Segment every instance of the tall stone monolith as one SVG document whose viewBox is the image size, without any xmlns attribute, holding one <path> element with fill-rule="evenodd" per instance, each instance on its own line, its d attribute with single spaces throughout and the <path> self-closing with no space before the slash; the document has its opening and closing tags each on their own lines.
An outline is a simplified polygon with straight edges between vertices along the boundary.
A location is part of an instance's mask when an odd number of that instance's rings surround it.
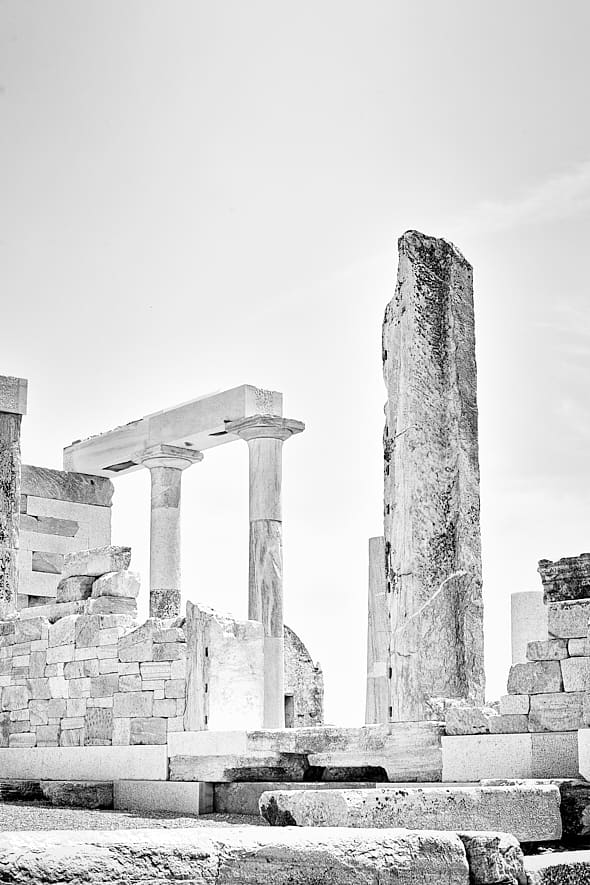
<svg viewBox="0 0 590 885">
<path fill-rule="evenodd" d="M 21 417 L 26 411 L 27 382 L 23 379 L 12 377 L 0 376 L 0 620 L 15 615 L 17 610 L 18 558 L 20 515 L 20 492 L 21 472 L 20 437 Z"/>
<path fill-rule="evenodd" d="M 389 651 L 389 717 L 395 721 L 434 718 L 427 700 L 432 697 L 470 698 L 475 702 L 484 701 L 483 624 L 479 498 L 478 427 L 472 267 L 453 244 L 409 230 L 399 239 L 399 264 L 396 291 L 386 310 L 383 328 L 383 365 L 388 397 L 384 437 L 385 477 L 384 512 L 386 607 L 390 628 Z"/>
</svg>

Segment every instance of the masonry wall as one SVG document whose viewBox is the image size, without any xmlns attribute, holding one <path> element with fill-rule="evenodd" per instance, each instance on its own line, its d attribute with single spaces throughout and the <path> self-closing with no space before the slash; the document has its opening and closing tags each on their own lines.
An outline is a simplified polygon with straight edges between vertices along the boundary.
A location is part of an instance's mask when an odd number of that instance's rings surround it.
<svg viewBox="0 0 590 885">
<path fill-rule="evenodd" d="M 18 609 L 51 602 L 55 597 L 65 554 L 109 545 L 111 538 L 111 508 L 113 493 L 113 484 L 108 478 L 23 465 L 21 483 L 20 547 L 18 557 Z"/>
<path fill-rule="evenodd" d="M 285 643 L 285 695 L 293 697 L 293 721 L 285 723 L 291 727 L 307 727 L 323 725 L 324 717 L 323 705 L 324 695 L 323 675 L 319 664 L 315 663 L 301 640 L 291 628 L 286 625 L 284 629 Z"/>
<path fill-rule="evenodd" d="M 186 637 L 182 626 L 152 619 L 139 627 L 133 627 L 129 615 L 70 615 L 50 624 L 46 618 L 31 618 L 0 622 L 0 747 L 128 745 L 164 744 L 170 731 L 182 731 L 186 700 Z"/>
</svg>

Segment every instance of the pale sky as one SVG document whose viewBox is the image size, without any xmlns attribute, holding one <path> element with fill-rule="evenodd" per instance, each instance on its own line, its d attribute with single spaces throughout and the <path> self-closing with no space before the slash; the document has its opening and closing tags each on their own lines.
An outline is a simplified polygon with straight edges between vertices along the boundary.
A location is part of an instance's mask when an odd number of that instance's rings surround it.
<svg viewBox="0 0 590 885">
<path fill-rule="evenodd" d="M 587 2 L 436 0 L 301 0 L 296 5 L 279 0 L 0 0 L 2 372 L 29 378 L 29 414 L 23 422 L 23 460 L 59 469 L 63 445 L 201 394 L 246 383 L 283 391 L 286 416 L 306 421 L 307 431 L 284 446 L 285 617 L 325 668 L 327 721 L 355 725 L 363 722 L 366 644 L 367 538 L 382 533 L 382 431 L 385 394 L 381 371 L 381 320 L 395 283 L 397 237 L 409 227 L 452 240 L 474 265 L 479 379 L 480 441 L 488 697 L 504 694 L 509 660 L 509 593 L 540 588 L 536 561 L 590 550 L 589 476 L 590 410 L 590 313 L 586 262 L 590 229 L 590 127 L 588 109 L 590 6 Z M 183 595 L 245 618 L 247 607 L 247 446 L 240 443 L 211 451 L 183 476 Z M 114 541 L 131 545 L 148 596 L 149 477 L 147 471 L 116 480 Z"/>
</svg>

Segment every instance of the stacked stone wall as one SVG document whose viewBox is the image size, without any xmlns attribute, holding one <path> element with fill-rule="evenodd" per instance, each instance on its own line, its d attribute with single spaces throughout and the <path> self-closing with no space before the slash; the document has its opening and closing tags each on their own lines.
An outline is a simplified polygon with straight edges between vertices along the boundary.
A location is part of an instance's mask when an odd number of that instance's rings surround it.
<svg viewBox="0 0 590 885">
<path fill-rule="evenodd" d="M 323 703 L 324 695 L 323 675 L 319 664 L 315 663 L 301 640 L 291 628 L 286 625 L 284 629 L 285 645 L 285 696 L 293 696 L 293 723 L 288 723 L 294 727 L 310 727 L 323 725 L 324 717 Z"/>
<path fill-rule="evenodd" d="M 21 480 L 20 519 L 20 538 L 18 558 L 18 609 L 52 602 L 55 598 L 66 554 L 109 545 L 111 540 L 111 506 L 113 494 L 113 484 L 109 479 L 84 474 L 23 465 Z"/>
</svg>

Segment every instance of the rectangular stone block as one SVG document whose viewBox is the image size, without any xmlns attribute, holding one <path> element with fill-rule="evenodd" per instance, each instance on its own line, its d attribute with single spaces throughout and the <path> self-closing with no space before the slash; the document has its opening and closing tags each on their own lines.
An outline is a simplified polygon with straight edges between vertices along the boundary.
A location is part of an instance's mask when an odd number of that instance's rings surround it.
<svg viewBox="0 0 590 885">
<path fill-rule="evenodd" d="M 27 686 L 31 694 L 31 698 L 36 700 L 49 699 L 52 697 L 48 678 L 35 678 L 27 680 Z"/>
<path fill-rule="evenodd" d="M 54 623 L 60 619 L 69 615 L 82 613 L 84 608 L 85 603 L 80 601 L 68 603 L 40 605 L 29 608 L 22 609 L 19 613 L 21 620 L 25 620 L 40 617 L 48 619 L 50 623 Z"/>
<path fill-rule="evenodd" d="M 41 534 L 58 535 L 71 538 L 76 536 L 80 527 L 79 521 L 50 516 L 38 516 L 27 514 L 26 509 L 21 515 L 21 532 L 29 532 L 35 534 Z"/>
<path fill-rule="evenodd" d="M 83 601 L 90 597 L 95 578 L 91 576 L 73 576 L 71 577 L 62 579 L 58 584 L 56 590 L 56 603 L 65 603 L 75 601 Z"/>
<path fill-rule="evenodd" d="M 63 723 L 60 735 L 60 746 L 65 748 L 80 747 L 84 746 L 84 728 L 75 728 L 63 730 Z"/>
<path fill-rule="evenodd" d="M 137 601 L 133 599 L 121 597 L 109 597 L 103 596 L 98 598 L 90 597 L 85 604 L 85 611 L 89 614 L 125 614 L 133 617 L 137 617 Z"/>
<path fill-rule="evenodd" d="M 570 600 L 584 599 L 590 597 L 590 553 L 584 553 L 575 557 L 566 557 L 554 562 L 544 559 L 539 562 L 538 569 L 544 589 L 544 599 L 546 603 Z"/>
<path fill-rule="evenodd" d="M 142 681 L 139 674 L 121 675 L 120 677 L 117 673 L 118 685 L 118 691 L 122 692 L 131 691 L 133 692 L 137 691 L 141 691 L 142 685 Z"/>
<path fill-rule="evenodd" d="M 532 732 L 556 732 L 575 731 L 584 725 L 583 712 L 583 706 L 584 692 L 559 692 L 558 693 L 534 695 L 531 698 L 528 729 Z"/>
<path fill-rule="evenodd" d="M 129 547 L 104 546 L 104 547 L 70 554 L 65 557 L 63 574 L 64 578 L 75 575 L 86 575 L 99 577 L 110 572 L 115 572 L 128 569 L 131 561 L 131 551 Z"/>
<path fill-rule="evenodd" d="M 119 691 L 119 678 L 118 674 L 114 673 L 91 678 L 91 696 L 95 698 L 112 696 Z"/>
<path fill-rule="evenodd" d="M 194 815 L 209 814 L 214 812 L 214 792 L 212 784 L 153 781 L 135 781 L 119 780 L 114 783 L 114 808 L 120 810 L 153 812 L 162 811 Z"/>
<path fill-rule="evenodd" d="M 560 664 L 558 661 L 540 661 L 523 664 L 514 664 L 510 669 L 508 680 L 508 694 L 533 694 L 555 692 L 562 690 L 562 680 Z"/>
<path fill-rule="evenodd" d="M 66 712 L 65 716 L 69 718 L 77 718 L 84 717 L 86 712 L 87 700 L 86 698 L 73 698 L 66 701 Z"/>
<path fill-rule="evenodd" d="M 68 681 L 62 676 L 57 676 L 53 677 L 49 677 L 49 685 L 52 698 L 67 698 L 69 685 Z"/>
<path fill-rule="evenodd" d="M 153 693 L 149 692 L 124 692 L 114 694 L 114 716 L 125 718 L 148 718 L 152 716 L 153 708 Z"/>
<path fill-rule="evenodd" d="M 36 728 L 37 743 L 42 742 L 56 746 L 59 739 L 59 725 L 41 725 Z"/>
<path fill-rule="evenodd" d="M 119 673 L 119 664 L 116 658 L 111 659 L 97 660 L 97 664 L 101 675 L 109 673 Z"/>
<path fill-rule="evenodd" d="M 9 686 L 2 688 L 1 699 L 1 709 L 4 711 L 10 711 L 27 708 L 32 696 L 29 686 L 23 685 L 21 686 Z"/>
<path fill-rule="evenodd" d="M 113 731 L 112 742 L 113 746 L 128 746 L 130 743 L 130 728 L 131 718 L 113 718 Z"/>
<path fill-rule="evenodd" d="M 154 700 L 153 713 L 154 717 L 160 717 L 171 718 L 176 717 L 176 699 L 163 699 L 159 700 Z"/>
<path fill-rule="evenodd" d="M 75 650 L 74 659 L 76 662 L 92 660 L 98 660 L 99 654 L 99 648 L 95 646 L 88 647 L 76 647 Z"/>
<path fill-rule="evenodd" d="M 568 653 L 570 657 L 576 657 L 581 656 L 590 657 L 590 643 L 587 638 L 574 638 L 569 640 L 568 641 Z"/>
<path fill-rule="evenodd" d="M 131 718 L 130 731 L 130 741 L 131 745 L 143 745 L 166 744 L 167 738 L 167 721 L 163 718 Z"/>
<path fill-rule="evenodd" d="M 306 769 L 305 757 L 289 754 L 252 753 L 247 756 L 190 756 L 170 757 L 170 781 L 204 781 L 217 783 L 249 780 L 258 781 L 262 780 L 277 781 L 287 780 L 294 781 L 303 781 Z"/>
<path fill-rule="evenodd" d="M 30 748 L 35 747 L 36 741 L 36 734 L 28 732 L 26 733 L 11 734 L 9 737 L 9 748 Z"/>
<path fill-rule="evenodd" d="M 75 648 L 73 643 L 70 645 L 62 645 L 48 648 L 46 655 L 46 660 L 48 665 L 56 663 L 64 663 L 73 661 L 75 656 Z"/>
<path fill-rule="evenodd" d="M 47 573 L 60 576 L 63 565 L 63 554 L 51 552 L 46 552 L 35 550 L 32 553 L 32 558 L 31 563 L 33 572 L 38 572 Z"/>
<path fill-rule="evenodd" d="M 469 783 L 487 779 L 525 779 L 563 777 L 577 777 L 578 761 L 576 732 L 454 736 L 442 738 L 443 771 L 441 779 L 445 782 Z"/>
<path fill-rule="evenodd" d="M 81 678 L 77 679 L 71 679 L 68 683 L 69 696 L 72 698 L 82 698 L 91 696 L 91 678 Z"/>
<path fill-rule="evenodd" d="M 179 659 L 184 654 L 186 654 L 186 646 L 175 642 L 169 643 L 158 643 L 154 645 L 154 661 L 171 661 Z"/>
<path fill-rule="evenodd" d="M 32 728 L 38 726 L 44 726 L 48 724 L 48 716 L 49 700 L 32 700 L 29 704 L 29 711 L 31 726 Z"/>
<path fill-rule="evenodd" d="M 14 637 L 15 643 L 30 642 L 48 638 L 49 630 L 49 623 L 45 618 L 39 617 L 32 617 L 28 620 L 20 620 L 15 623 L 14 628 Z"/>
<path fill-rule="evenodd" d="M 67 704 L 67 700 L 64 698 L 52 698 L 48 703 L 48 718 L 61 718 L 66 716 Z"/>
<path fill-rule="evenodd" d="M 151 681 L 166 680 L 171 678 L 171 667 L 169 662 L 142 662 L 140 665 L 140 671 L 142 679 Z"/>
<path fill-rule="evenodd" d="M 113 737 L 113 713 L 112 709 L 106 708 L 95 707 L 88 710 L 85 716 L 85 746 L 110 745 Z"/>
<path fill-rule="evenodd" d="M 66 679 L 72 679 L 90 677 L 94 677 L 99 675 L 99 661 L 95 658 L 84 660 L 77 660 L 65 663 L 64 668 L 64 675 Z"/>
<path fill-rule="evenodd" d="M 590 600 L 549 603 L 548 608 L 548 630 L 550 637 L 567 639 L 574 638 L 586 638 L 588 633 L 588 623 L 590 612 Z"/>
<path fill-rule="evenodd" d="M 66 718 L 62 718 L 61 725 L 62 730 L 79 729 L 84 727 L 84 717 Z"/>
<path fill-rule="evenodd" d="M 490 734 L 496 734 L 526 733 L 529 729 L 528 724 L 528 716 L 521 714 L 514 714 L 510 715 L 500 715 L 490 719 Z"/>
<path fill-rule="evenodd" d="M 136 599 L 139 593 L 140 585 L 140 579 L 138 573 L 127 570 L 109 572 L 96 579 L 93 585 L 92 592 L 92 598 L 103 597 L 118 597 Z"/>
<path fill-rule="evenodd" d="M 563 682 L 563 687 L 565 692 L 582 692 L 590 690 L 590 658 L 580 657 L 574 657 L 561 662 L 561 666 Z"/>
<path fill-rule="evenodd" d="M 532 752 L 532 769 L 534 778 L 568 778 L 577 777 L 579 770 L 578 741 L 576 732 L 555 732 L 553 733 L 539 733 L 531 734 L 532 742 L 531 746 Z"/>
<path fill-rule="evenodd" d="M 23 464 L 22 469 L 21 489 L 23 494 L 46 499 L 105 507 L 111 506 L 114 489 L 113 483 L 107 478 L 70 471 L 63 471 Z"/>
<path fill-rule="evenodd" d="M 46 663 L 46 651 L 36 651 L 31 653 L 29 667 L 29 672 L 32 678 L 38 678 L 44 676 L 44 674 Z"/>
<path fill-rule="evenodd" d="M 186 692 L 186 682 L 183 680 L 167 680 L 165 684 L 165 698 L 180 698 L 185 696 Z"/>
<path fill-rule="evenodd" d="M 27 410 L 27 391 L 28 383 L 26 379 L 10 376 L 0 376 L 0 412 L 22 415 L 25 415 Z"/>
<path fill-rule="evenodd" d="M 21 750 L 17 753 L 4 749 L 0 749 L 0 768 L 3 778 L 12 779 L 83 781 L 117 781 L 123 771 L 127 780 L 167 780 L 167 753 L 165 745 L 151 747 L 93 747 L 71 748 L 36 748 L 32 751 Z"/>
<path fill-rule="evenodd" d="M 555 639 L 554 640 L 536 641 L 529 642 L 527 645 L 527 661 L 557 660 L 561 660 L 568 657 L 567 639 Z"/>
</svg>

